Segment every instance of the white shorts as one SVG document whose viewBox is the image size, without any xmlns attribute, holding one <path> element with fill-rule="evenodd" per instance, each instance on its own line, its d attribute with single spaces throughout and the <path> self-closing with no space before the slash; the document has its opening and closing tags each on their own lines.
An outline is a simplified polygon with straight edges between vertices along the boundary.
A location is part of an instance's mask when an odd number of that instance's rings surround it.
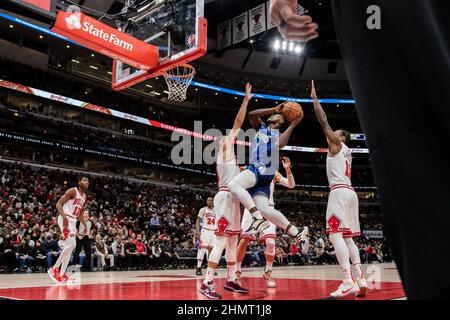
<svg viewBox="0 0 450 320">
<path fill-rule="evenodd" d="M 342 187 L 330 191 L 329 196 L 326 214 L 326 230 L 327 234 L 331 232 L 334 233 L 342 232 L 344 238 L 348 238 L 358 236 L 360 235 L 359 210 L 358 198 L 356 192 L 351 189 L 346 187 Z"/>
<path fill-rule="evenodd" d="M 259 233 L 258 242 L 263 243 L 264 243 L 266 239 L 271 238 L 275 239 L 276 237 L 276 225 L 271 222 L 267 220 L 269 223 L 269 227 Z M 252 222 L 252 216 L 249 211 L 245 208 L 242 220 L 242 229 L 245 230 L 249 228 Z M 248 235 L 242 234 L 241 237 L 247 239 L 251 241 L 255 241 L 257 236 L 253 235 Z"/>
<path fill-rule="evenodd" d="M 200 248 L 212 248 L 214 244 L 215 238 L 215 232 L 214 230 L 206 229 L 202 228 L 200 238 Z"/>
<path fill-rule="evenodd" d="M 214 198 L 214 209 L 216 216 L 216 235 L 240 235 L 242 230 L 240 222 L 241 218 L 241 214 L 240 203 L 238 199 L 232 196 L 232 194 L 228 191 L 219 191 Z"/>
<path fill-rule="evenodd" d="M 77 219 L 67 215 L 66 216 L 68 220 L 68 225 L 69 235 L 73 235 L 73 237 L 76 233 L 76 225 Z M 60 215 L 59 214 L 57 220 L 61 233 L 63 232 L 63 217 Z"/>
</svg>

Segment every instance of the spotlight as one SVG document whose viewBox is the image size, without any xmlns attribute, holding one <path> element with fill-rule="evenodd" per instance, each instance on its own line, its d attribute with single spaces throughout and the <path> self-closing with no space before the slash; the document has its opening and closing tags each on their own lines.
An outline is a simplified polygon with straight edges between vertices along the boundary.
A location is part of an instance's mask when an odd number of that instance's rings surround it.
<svg viewBox="0 0 450 320">
<path fill-rule="evenodd" d="M 294 51 L 294 42 L 291 41 L 289 44 L 289 51 L 292 52 Z"/>
<path fill-rule="evenodd" d="M 277 39 L 274 43 L 273 47 L 275 50 L 279 50 L 281 46 L 280 42 L 281 41 Z"/>
<path fill-rule="evenodd" d="M 287 48 L 287 43 L 288 42 L 284 41 L 282 43 L 282 50 L 286 50 Z"/>
<path fill-rule="evenodd" d="M 302 51 L 302 47 L 299 45 L 298 44 L 295 48 L 294 52 L 297 54 L 300 54 Z"/>
</svg>

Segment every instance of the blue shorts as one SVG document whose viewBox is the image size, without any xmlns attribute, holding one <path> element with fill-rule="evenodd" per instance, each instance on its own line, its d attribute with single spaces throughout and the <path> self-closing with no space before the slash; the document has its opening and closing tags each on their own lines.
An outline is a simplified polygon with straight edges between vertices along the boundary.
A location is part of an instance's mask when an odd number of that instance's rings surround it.
<svg viewBox="0 0 450 320">
<path fill-rule="evenodd" d="M 256 184 L 252 187 L 248 189 L 248 191 L 252 197 L 256 196 L 258 194 L 262 194 L 270 198 L 270 187 L 271 183 L 275 176 L 275 170 L 273 173 L 268 170 L 262 173 L 260 167 L 262 166 L 266 167 L 261 163 L 257 163 L 250 165 L 247 169 L 254 173 L 256 177 Z"/>
</svg>

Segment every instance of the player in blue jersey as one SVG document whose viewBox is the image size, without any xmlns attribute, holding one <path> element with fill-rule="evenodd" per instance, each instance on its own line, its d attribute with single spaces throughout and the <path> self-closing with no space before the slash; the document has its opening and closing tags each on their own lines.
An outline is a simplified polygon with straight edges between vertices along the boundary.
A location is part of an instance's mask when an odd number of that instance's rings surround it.
<svg viewBox="0 0 450 320">
<path fill-rule="evenodd" d="M 240 200 L 241 204 L 252 214 L 252 222 L 249 228 L 243 232 L 248 235 L 252 235 L 258 233 L 267 228 L 269 225 L 265 218 L 284 230 L 290 235 L 302 239 L 304 234 L 308 234 L 306 227 L 301 231 L 286 219 L 284 215 L 269 204 L 270 192 L 270 185 L 275 176 L 279 166 L 279 150 L 286 146 L 295 127 L 299 124 L 303 117 L 303 111 L 299 117 L 291 122 L 286 130 L 280 134 L 279 129 L 283 126 L 286 121 L 282 113 L 285 102 L 273 108 L 254 110 L 248 114 L 249 121 L 251 125 L 257 132 L 252 142 L 249 161 L 250 165 L 233 179 L 228 186 L 231 193 Z M 270 116 L 267 120 L 267 124 L 263 122 L 261 118 L 265 116 Z"/>
</svg>

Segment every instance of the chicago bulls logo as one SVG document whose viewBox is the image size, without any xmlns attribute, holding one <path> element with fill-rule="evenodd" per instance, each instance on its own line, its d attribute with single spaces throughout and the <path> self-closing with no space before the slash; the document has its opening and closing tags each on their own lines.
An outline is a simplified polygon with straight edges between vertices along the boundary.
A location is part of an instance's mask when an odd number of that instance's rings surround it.
<svg viewBox="0 0 450 320">
<path fill-rule="evenodd" d="M 337 233 L 338 232 L 341 221 L 340 219 L 333 214 L 328 220 L 328 223 L 332 232 L 335 233 Z"/>
<path fill-rule="evenodd" d="M 224 233 L 230 224 L 230 222 L 224 217 L 222 217 L 222 218 L 218 220 L 217 229 L 218 227 L 218 233 Z"/>
</svg>

